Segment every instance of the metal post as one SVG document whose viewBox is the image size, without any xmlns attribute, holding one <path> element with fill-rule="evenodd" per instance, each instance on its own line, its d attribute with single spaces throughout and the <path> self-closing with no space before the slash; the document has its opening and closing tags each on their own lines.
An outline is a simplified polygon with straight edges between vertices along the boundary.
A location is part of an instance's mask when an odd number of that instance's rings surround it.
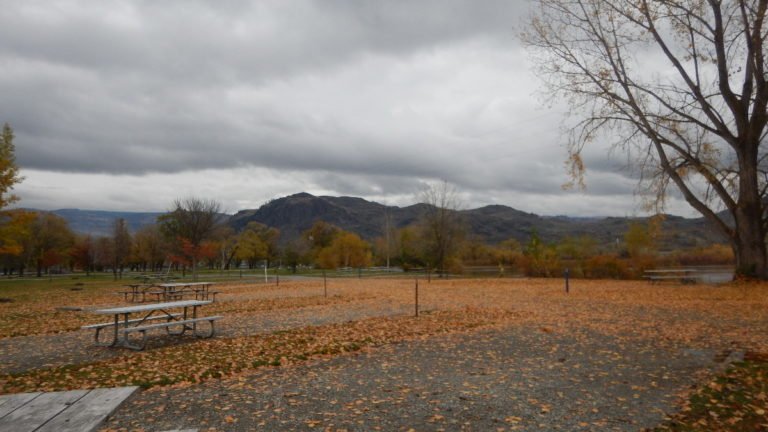
<svg viewBox="0 0 768 432">
<path fill-rule="evenodd" d="M 564 272 L 565 286 L 565 291 L 567 295 L 569 292 L 569 270 L 567 267 Z"/>
<path fill-rule="evenodd" d="M 419 315 L 419 288 L 418 279 L 416 279 L 415 282 L 415 316 L 418 317 Z"/>
<path fill-rule="evenodd" d="M 323 270 L 323 274 L 324 290 L 324 297 L 328 298 L 327 297 L 327 283 L 326 272 L 327 271 Z"/>
<path fill-rule="evenodd" d="M 279 276 L 279 265 L 278 267 L 275 271 L 276 281 L 276 286 L 279 286 L 280 281 Z"/>
</svg>

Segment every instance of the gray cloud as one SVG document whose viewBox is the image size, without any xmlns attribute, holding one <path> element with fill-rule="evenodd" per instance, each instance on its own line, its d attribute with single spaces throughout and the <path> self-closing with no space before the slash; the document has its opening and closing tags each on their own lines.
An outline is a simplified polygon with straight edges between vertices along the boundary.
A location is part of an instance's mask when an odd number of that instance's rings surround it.
<svg viewBox="0 0 768 432">
<path fill-rule="evenodd" d="M 523 199 L 531 210 L 563 198 L 565 148 L 558 127 L 564 107 L 543 108 L 533 95 L 538 84 L 527 66 L 527 57 L 515 39 L 528 4 L 524 1 L 435 0 L 382 2 L 376 1 L 141 1 L 124 2 L 30 1 L 7 5 L 0 10 L 0 87 L 3 97 L 0 119 L 11 123 L 17 134 L 17 161 L 31 173 L 19 189 L 25 201 L 52 208 L 63 202 L 44 182 L 68 185 L 72 201 L 82 207 L 156 209 L 161 203 L 143 198 L 153 188 L 159 200 L 171 201 L 187 181 L 197 185 L 189 193 L 220 193 L 233 211 L 276 196 L 302 190 L 363 196 L 395 204 L 406 204 L 424 182 L 442 179 L 452 182 L 476 204 Z M 619 172 L 602 147 L 587 154 L 590 186 L 580 200 L 631 194 L 634 182 Z M 112 196 L 95 195 L 76 189 L 93 182 L 131 186 L 114 188 Z M 270 185 L 266 192 L 246 182 Z"/>
</svg>

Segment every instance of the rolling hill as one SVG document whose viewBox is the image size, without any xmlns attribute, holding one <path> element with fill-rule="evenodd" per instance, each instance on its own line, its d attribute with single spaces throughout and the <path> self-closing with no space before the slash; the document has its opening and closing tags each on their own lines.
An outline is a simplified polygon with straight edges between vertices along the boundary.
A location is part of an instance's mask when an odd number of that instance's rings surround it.
<svg viewBox="0 0 768 432">
<path fill-rule="evenodd" d="M 392 227 L 399 228 L 415 223 L 425 210 L 426 204 L 417 204 L 405 207 L 389 206 L 355 197 L 316 196 L 306 193 L 299 193 L 270 201 L 257 209 L 242 210 L 229 217 L 227 223 L 238 231 L 253 221 L 277 228 L 281 231 L 280 242 L 284 244 L 295 238 L 317 221 L 322 220 L 358 234 L 369 241 L 382 235 L 385 228 L 385 215 L 389 215 Z M 568 236 L 588 235 L 605 245 L 622 239 L 630 223 L 634 221 L 644 222 L 645 218 L 606 217 L 602 218 L 579 218 L 563 216 L 549 217 L 528 213 L 503 205 L 491 205 L 459 212 L 471 236 L 481 241 L 493 244 L 512 238 L 526 243 L 535 229 L 544 242 L 557 242 Z M 145 225 L 154 223 L 161 212 L 123 212 L 69 209 L 52 211 L 67 220 L 74 231 L 97 236 L 110 234 L 114 219 L 120 217 L 125 218 L 132 232 Z M 725 241 L 701 218 L 689 219 L 676 216 L 667 216 L 662 225 L 662 248 L 668 249 L 698 246 Z"/>
</svg>

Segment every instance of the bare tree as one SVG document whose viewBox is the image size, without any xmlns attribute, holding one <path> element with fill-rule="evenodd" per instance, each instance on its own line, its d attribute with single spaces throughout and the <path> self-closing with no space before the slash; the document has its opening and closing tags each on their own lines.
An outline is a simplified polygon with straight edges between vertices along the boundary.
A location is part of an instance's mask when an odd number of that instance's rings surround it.
<svg viewBox="0 0 768 432">
<path fill-rule="evenodd" d="M 220 211 L 221 205 L 216 201 L 191 197 L 174 200 L 172 211 L 158 218 L 161 231 L 166 237 L 175 242 L 179 253 L 190 258 L 193 275 L 193 279 L 197 279 L 197 263 L 203 250 L 203 242 L 210 239 L 215 232 L 220 220 L 221 215 Z"/>
<path fill-rule="evenodd" d="M 766 140 L 768 92 L 764 46 L 767 28 L 765 21 L 767 0 L 535 0 L 537 9 L 523 39 L 531 49 L 540 76 L 546 81 L 548 94 L 566 99 L 577 121 L 571 131 L 569 146 L 571 174 L 581 184 L 584 166 L 581 156 L 582 148 L 593 140 L 610 139 L 615 147 L 627 151 L 640 179 L 640 189 L 660 212 L 670 183 L 678 190 L 689 204 L 703 215 L 731 241 L 739 274 L 768 278 L 765 235 L 767 226 L 765 194 L 768 183 L 766 152 L 761 146 Z"/>
<path fill-rule="evenodd" d="M 421 202 L 426 204 L 421 220 L 423 232 L 425 252 L 425 260 L 428 264 L 435 265 L 441 275 L 446 271 L 446 264 L 456 253 L 459 243 L 465 232 L 464 225 L 458 212 L 460 205 L 455 189 L 445 181 L 438 184 L 428 186 L 421 192 Z"/>
</svg>

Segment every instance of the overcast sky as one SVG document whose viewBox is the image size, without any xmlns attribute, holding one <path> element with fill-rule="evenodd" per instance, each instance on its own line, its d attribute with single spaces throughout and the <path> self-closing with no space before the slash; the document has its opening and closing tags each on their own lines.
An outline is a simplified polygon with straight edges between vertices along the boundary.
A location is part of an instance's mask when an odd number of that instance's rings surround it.
<svg viewBox="0 0 768 432">
<path fill-rule="evenodd" d="M 258 207 L 267 200 L 303 191 L 318 195 L 349 195 L 400 206 L 412 204 L 425 183 L 446 180 L 455 186 L 467 209 L 495 203 L 545 215 L 643 215 L 634 193 L 636 181 L 622 173 L 623 158 L 597 146 L 587 151 L 587 188 L 584 192 L 562 190 L 566 182 L 564 137 L 559 128 L 565 107 L 544 105 L 526 55 L 517 37 L 528 15 L 526 0 L 343 1 L 339 0 L 207 1 L 26 1 L 6 2 L 0 10 L 0 119 L 15 128 L 17 160 L 26 179 L 15 188 L 23 207 L 46 209 L 72 208 L 141 211 L 166 211 L 174 198 L 192 196 L 217 199 L 228 212 Z M 693 215 L 685 204 L 672 200 L 670 213 Z"/>
</svg>

